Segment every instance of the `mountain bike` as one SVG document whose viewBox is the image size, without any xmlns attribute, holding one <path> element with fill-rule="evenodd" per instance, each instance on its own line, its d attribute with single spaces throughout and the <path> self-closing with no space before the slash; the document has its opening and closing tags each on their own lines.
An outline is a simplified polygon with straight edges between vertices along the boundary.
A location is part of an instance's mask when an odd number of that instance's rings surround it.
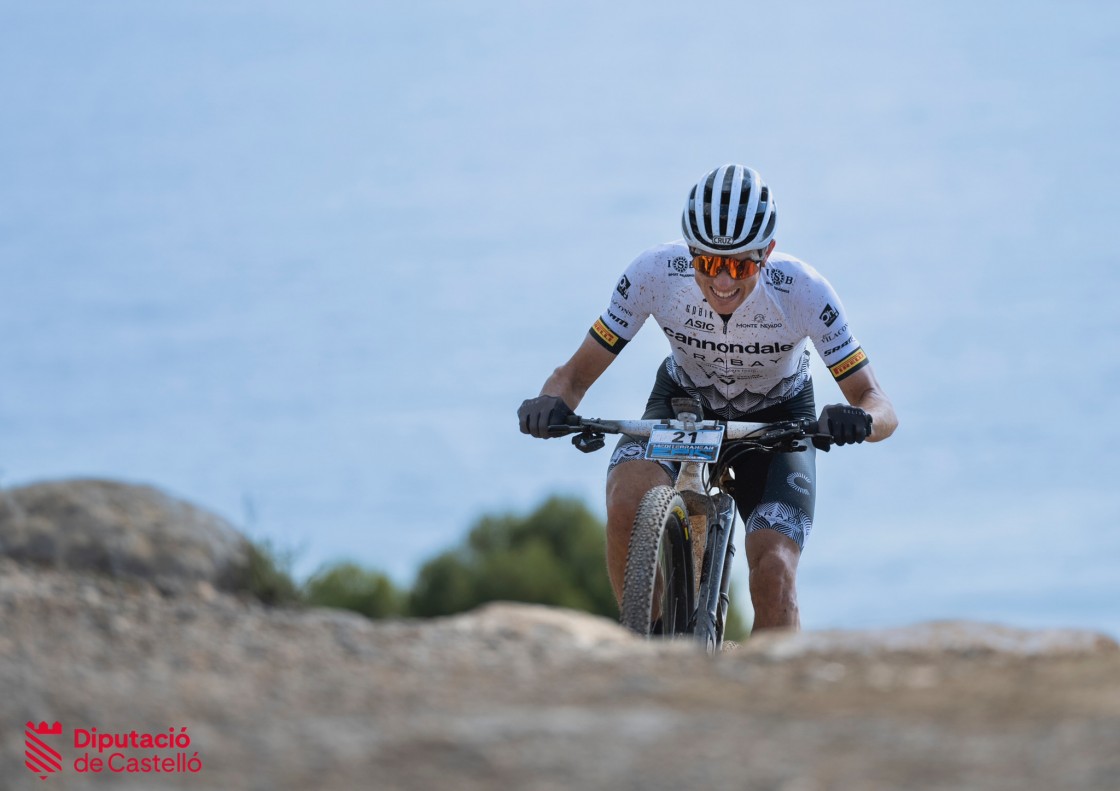
<svg viewBox="0 0 1120 791">
<path fill-rule="evenodd" d="M 674 420 L 604 420 L 570 416 L 565 424 L 548 427 L 554 435 L 573 434 L 572 444 L 585 453 L 605 447 L 605 435 L 621 433 L 648 440 L 644 459 L 681 463 L 675 486 L 655 486 L 640 501 L 627 554 L 620 617 L 622 624 L 639 635 L 671 637 L 690 635 L 712 655 L 721 649 L 729 604 L 730 569 L 735 551 L 733 535 L 737 509 L 729 490 L 733 482 L 731 466 L 746 453 L 806 452 L 808 442 L 827 450 L 832 436 L 819 432 L 815 420 L 801 419 L 767 423 L 703 420 L 700 402 L 687 398 L 673 398 Z"/>
</svg>

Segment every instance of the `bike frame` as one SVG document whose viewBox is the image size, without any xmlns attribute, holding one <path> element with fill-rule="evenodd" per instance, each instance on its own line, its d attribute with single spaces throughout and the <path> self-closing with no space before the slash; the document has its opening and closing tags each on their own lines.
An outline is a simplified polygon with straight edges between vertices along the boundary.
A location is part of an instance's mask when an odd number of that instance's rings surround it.
<svg viewBox="0 0 1120 791">
<path fill-rule="evenodd" d="M 704 479 L 703 469 L 716 462 L 686 458 L 680 460 L 681 468 L 674 485 L 685 504 L 690 522 L 702 502 L 707 523 L 698 590 L 687 628 L 710 655 L 720 650 L 729 604 L 730 571 L 734 553 L 733 532 L 737 506 L 730 494 L 722 490 L 719 481 Z M 574 433 L 573 444 L 584 453 L 605 447 L 604 435 L 624 433 L 634 437 L 648 439 L 655 428 L 665 427 L 683 434 L 723 426 L 724 443 L 744 439 L 743 452 L 794 452 L 806 450 L 805 440 L 826 451 L 833 440 L 829 434 L 820 432 L 816 421 L 802 418 L 768 423 L 737 421 L 700 420 L 702 405 L 696 399 L 674 398 L 672 404 L 677 418 L 660 420 L 599 420 L 570 415 L 565 424 L 548 426 L 555 436 Z M 690 549 L 694 531 L 688 530 L 687 540 Z M 687 562 L 693 562 L 689 551 Z"/>
<path fill-rule="evenodd" d="M 704 514 L 708 520 L 698 593 L 688 628 L 709 654 L 717 652 L 722 644 L 724 627 L 730 602 L 729 594 L 730 574 L 734 553 L 733 534 L 737 507 L 733 498 L 719 488 L 718 482 L 704 482 L 703 469 L 712 462 L 684 460 L 674 486 L 679 493 L 693 493 L 715 506 Z M 581 424 L 584 428 L 611 433 L 621 433 L 648 439 L 654 428 L 666 426 L 687 432 L 725 425 L 725 441 L 748 438 L 773 427 L 770 423 L 698 421 L 693 414 L 683 413 L 677 419 L 605 421 L 583 420 Z M 698 516 L 689 505 L 689 516 Z M 693 498 L 684 497 L 687 505 Z M 712 524 L 711 516 L 714 511 L 715 519 Z"/>
</svg>

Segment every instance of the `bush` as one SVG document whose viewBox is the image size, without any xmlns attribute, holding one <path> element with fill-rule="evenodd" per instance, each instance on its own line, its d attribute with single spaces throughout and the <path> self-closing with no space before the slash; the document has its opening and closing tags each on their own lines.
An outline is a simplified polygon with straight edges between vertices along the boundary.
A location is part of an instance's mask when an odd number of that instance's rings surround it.
<svg viewBox="0 0 1120 791">
<path fill-rule="evenodd" d="M 293 553 L 277 550 L 270 541 L 258 543 L 249 542 L 249 559 L 245 586 L 248 592 L 267 605 L 276 606 L 298 604 L 302 599 L 302 592 L 291 576 L 291 568 L 293 561 Z"/>
<path fill-rule="evenodd" d="M 303 599 L 308 605 L 346 609 L 360 613 L 370 618 L 381 618 L 405 615 L 406 598 L 393 584 L 387 576 L 377 571 L 367 570 L 352 562 L 345 562 L 324 569 L 309 579 L 304 588 Z"/>
<path fill-rule="evenodd" d="M 470 531 L 463 546 L 439 555 L 421 568 L 410 596 L 410 611 L 417 616 L 445 615 L 468 610 L 488 601 L 510 600 L 568 607 L 616 618 L 617 609 L 605 569 L 605 526 L 580 502 L 570 498 L 552 497 L 527 516 L 506 515 L 482 517 Z"/>
</svg>

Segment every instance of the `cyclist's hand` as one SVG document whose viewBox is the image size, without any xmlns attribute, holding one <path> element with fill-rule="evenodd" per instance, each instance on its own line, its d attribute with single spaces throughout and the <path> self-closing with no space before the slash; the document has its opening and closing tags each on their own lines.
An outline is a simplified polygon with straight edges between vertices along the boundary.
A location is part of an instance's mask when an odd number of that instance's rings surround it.
<svg viewBox="0 0 1120 791">
<path fill-rule="evenodd" d="M 567 418 L 574 413 L 561 398 L 553 396 L 544 395 L 524 401 L 518 411 L 519 422 L 521 432 L 540 438 L 549 438 L 559 435 L 550 433 L 548 429 L 549 425 L 564 424 Z"/>
<path fill-rule="evenodd" d="M 872 428 L 872 417 L 861 408 L 848 405 L 834 404 L 823 407 L 818 423 L 818 427 L 821 432 L 831 434 L 836 445 L 844 445 L 850 443 L 861 443 L 870 436 Z"/>
</svg>

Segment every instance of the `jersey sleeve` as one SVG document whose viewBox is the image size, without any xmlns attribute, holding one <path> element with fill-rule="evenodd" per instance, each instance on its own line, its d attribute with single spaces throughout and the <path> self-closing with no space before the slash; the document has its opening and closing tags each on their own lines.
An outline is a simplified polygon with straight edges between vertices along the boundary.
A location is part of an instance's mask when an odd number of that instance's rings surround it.
<svg viewBox="0 0 1120 791">
<path fill-rule="evenodd" d="M 831 284 L 817 273 L 811 280 L 804 319 L 806 323 L 806 332 L 835 380 L 839 382 L 869 364 L 869 359 L 854 334 L 843 306 Z"/>
<path fill-rule="evenodd" d="M 619 280 L 610 298 L 608 307 L 592 325 L 588 333 L 603 347 L 614 354 L 619 353 L 633 338 L 652 312 L 653 289 L 649 281 L 650 268 L 647 254 L 643 254 L 628 267 Z"/>
</svg>

